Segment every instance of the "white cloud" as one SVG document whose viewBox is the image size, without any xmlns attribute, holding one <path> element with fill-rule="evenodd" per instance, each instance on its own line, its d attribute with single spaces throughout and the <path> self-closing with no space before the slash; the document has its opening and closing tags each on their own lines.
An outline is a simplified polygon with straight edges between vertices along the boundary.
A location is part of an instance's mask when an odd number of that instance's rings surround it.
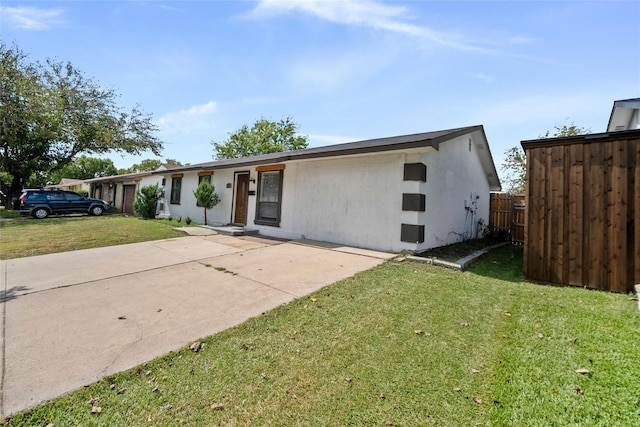
<svg viewBox="0 0 640 427">
<path fill-rule="evenodd" d="M 378 30 L 414 37 L 439 45 L 459 50 L 495 54 L 500 53 L 487 45 L 487 41 L 481 40 L 473 40 L 460 34 L 444 31 L 439 31 L 424 25 L 417 25 L 410 22 L 411 17 L 407 8 L 400 6 L 393 6 L 370 0 L 356 1 L 292 0 L 282 1 L 278 0 L 261 0 L 249 15 L 255 18 L 267 17 L 284 13 L 300 12 L 314 15 L 321 19 L 340 24 L 366 27 Z M 517 36 L 508 39 L 509 44 L 518 44 L 528 41 L 527 37 Z"/>
<path fill-rule="evenodd" d="M 161 132 L 165 135 L 182 135 L 197 134 L 214 130 L 216 127 L 215 115 L 219 109 L 215 101 L 210 101 L 204 104 L 193 106 L 193 107 L 175 112 L 168 113 L 159 118 L 156 123 L 159 127 Z"/>
<path fill-rule="evenodd" d="M 2 21 L 6 22 L 8 26 L 18 29 L 36 31 L 44 31 L 56 27 L 63 26 L 67 23 L 63 18 L 64 10 L 59 8 L 51 9 L 45 9 L 33 7 L 16 7 L 0 6 L 0 14 Z"/>
</svg>

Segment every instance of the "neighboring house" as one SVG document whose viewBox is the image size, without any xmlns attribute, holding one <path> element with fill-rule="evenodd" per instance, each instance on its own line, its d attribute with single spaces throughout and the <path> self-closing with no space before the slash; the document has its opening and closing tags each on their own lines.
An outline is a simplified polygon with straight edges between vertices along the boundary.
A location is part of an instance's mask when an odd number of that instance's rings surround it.
<svg viewBox="0 0 640 427">
<path fill-rule="evenodd" d="M 640 98 L 635 98 L 633 99 L 621 100 L 615 101 L 612 110 L 607 128 L 607 132 L 627 130 L 640 129 Z"/>
<path fill-rule="evenodd" d="M 149 172 L 144 172 L 116 175 L 85 180 L 84 182 L 90 186 L 89 193 L 91 197 L 102 199 L 110 203 L 112 207 L 124 213 L 130 214 L 134 214 L 133 206 L 137 192 L 141 187 L 156 184 L 162 186 L 162 178 Z M 156 171 L 163 172 L 175 167 L 175 165 L 163 164 Z"/>
<path fill-rule="evenodd" d="M 64 190 L 76 191 L 81 191 L 83 190 L 88 192 L 90 189 L 88 184 L 86 184 L 84 180 L 75 179 L 67 178 L 62 178 L 59 184 L 55 185 L 50 185 L 46 187 L 51 188 L 58 188 Z"/>
<path fill-rule="evenodd" d="M 207 213 L 209 223 L 242 225 L 269 236 L 285 238 L 303 238 L 394 252 L 407 251 L 415 252 L 476 237 L 489 217 L 489 192 L 500 190 L 500 185 L 483 126 L 474 126 L 417 134 L 368 140 L 336 145 L 236 159 L 221 160 L 182 167 L 168 171 L 155 171 L 154 175 L 163 175 L 170 217 L 186 217 L 203 224 L 203 209 L 197 206 L 193 192 L 200 182 L 208 179 L 215 187 L 222 202 Z"/>
<path fill-rule="evenodd" d="M 564 284 L 617 292 L 632 292 L 634 284 L 640 283 L 640 215 L 640 127 L 637 122 L 640 99 L 615 101 L 607 133 L 522 141 L 522 146 L 526 152 L 527 166 L 526 217 L 524 251 L 524 271 L 526 279 L 538 282 Z"/>
</svg>

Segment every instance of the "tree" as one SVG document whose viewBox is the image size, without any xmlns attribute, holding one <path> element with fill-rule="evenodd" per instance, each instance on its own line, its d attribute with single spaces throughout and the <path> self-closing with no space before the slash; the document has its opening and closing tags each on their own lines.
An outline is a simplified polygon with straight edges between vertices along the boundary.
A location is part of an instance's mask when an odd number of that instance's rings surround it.
<svg viewBox="0 0 640 427">
<path fill-rule="evenodd" d="M 63 178 L 69 178 L 82 180 L 116 175 L 118 171 L 112 160 L 108 159 L 96 158 L 82 155 L 70 163 L 62 168 L 51 173 L 49 180 L 53 183 L 58 183 Z"/>
<path fill-rule="evenodd" d="M 216 153 L 213 158 L 220 159 L 225 159 L 245 157 L 280 152 L 289 151 L 307 148 L 308 144 L 308 137 L 297 134 L 298 124 L 293 122 L 291 116 L 276 122 L 270 121 L 264 118 L 257 120 L 250 130 L 246 124 L 236 131 L 229 134 L 228 140 L 222 143 L 212 142 Z"/>
<path fill-rule="evenodd" d="M 134 210 L 145 219 L 154 219 L 156 214 L 156 209 L 158 201 L 163 197 L 163 190 L 156 184 L 154 185 L 146 186 L 139 189 L 134 202 Z"/>
<path fill-rule="evenodd" d="M 119 174 L 132 173 L 144 172 L 149 171 L 154 171 L 164 163 L 160 159 L 144 159 L 138 164 L 133 164 L 131 167 L 117 170 Z M 173 165 L 182 166 L 182 163 L 174 159 L 166 158 L 164 164 L 169 164 Z"/>
<path fill-rule="evenodd" d="M 31 176 L 56 171 L 69 164 L 80 154 L 102 154 L 114 151 L 137 155 L 148 150 L 159 156 L 163 143 L 153 134 L 159 129 L 153 124 L 151 115 L 143 114 L 137 106 L 126 112 L 116 104 L 117 93 L 111 89 L 104 89 L 71 64 L 47 60 L 44 64 L 37 62 L 29 62 L 26 54 L 17 47 L 10 49 L 0 41 L 0 169 L 12 178 L 8 190 L 11 196 L 17 196 L 22 187 L 28 184 Z"/>
<path fill-rule="evenodd" d="M 218 195 L 215 191 L 214 185 L 206 181 L 202 181 L 198 186 L 193 192 L 197 202 L 197 205 L 203 207 L 204 211 L 204 224 L 207 225 L 207 209 L 211 209 L 220 203 L 220 199 Z"/>
<path fill-rule="evenodd" d="M 506 173 L 503 179 L 506 188 L 506 192 L 513 194 L 524 194 L 526 181 L 526 159 L 524 150 L 519 146 L 515 146 L 505 151 L 505 159 L 502 165 L 502 171 Z"/>
<path fill-rule="evenodd" d="M 134 164 L 129 168 L 128 168 L 126 173 L 135 173 L 149 171 L 154 171 L 162 164 L 161 160 L 155 159 L 144 159 L 138 164 Z"/>
<path fill-rule="evenodd" d="M 522 194 L 525 192 L 526 178 L 526 156 L 524 150 L 519 146 L 515 146 L 505 151 L 505 159 L 501 168 L 505 175 L 503 180 L 506 186 L 506 192 L 514 194 Z M 538 136 L 541 139 L 555 137 L 563 137 L 587 134 L 591 131 L 589 128 L 578 127 L 572 122 L 570 125 L 565 124 L 561 126 L 556 123 L 554 126 L 555 131 L 552 135 L 548 129 L 544 134 Z"/>
</svg>

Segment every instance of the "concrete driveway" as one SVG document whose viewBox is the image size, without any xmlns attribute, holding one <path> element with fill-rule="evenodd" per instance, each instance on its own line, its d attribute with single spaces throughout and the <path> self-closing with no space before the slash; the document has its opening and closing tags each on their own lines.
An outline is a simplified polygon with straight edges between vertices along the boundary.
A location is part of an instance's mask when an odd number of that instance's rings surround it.
<svg viewBox="0 0 640 427">
<path fill-rule="evenodd" d="M 255 237 L 234 237 L 219 235 L 200 235 L 157 241 L 2 261 L 0 265 L 1 294 L 0 319 L 2 329 L 0 360 L 0 419 L 96 381 L 105 376 L 128 369 L 242 322 L 284 303 L 306 295 L 327 285 L 379 264 L 394 255 L 334 245 L 304 241 L 285 242 Z"/>
</svg>

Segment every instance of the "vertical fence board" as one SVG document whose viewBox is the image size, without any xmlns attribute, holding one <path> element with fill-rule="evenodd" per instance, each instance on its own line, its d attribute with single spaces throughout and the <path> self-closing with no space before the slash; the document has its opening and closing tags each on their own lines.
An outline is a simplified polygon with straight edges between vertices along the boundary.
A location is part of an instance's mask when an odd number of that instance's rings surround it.
<svg viewBox="0 0 640 427">
<path fill-rule="evenodd" d="M 567 283 L 578 286 L 583 284 L 583 232 L 582 228 L 583 208 L 583 176 L 583 159 L 584 145 L 573 144 L 570 148 L 569 182 L 568 189 L 569 193 L 567 219 L 568 237 L 569 251 L 568 249 L 569 265 Z"/>
<path fill-rule="evenodd" d="M 609 249 L 611 290 L 618 292 L 625 292 L 626 288 L 627 272 L 626 264 L 627 236 L 627 199 L 629 195 L 627 185 L 628 184 L 627 175 L 628 168 L 626 146 L 627 148 L 627 141 L 615 141 L 611 144 L 612 150 L 611 181 L 611 197 L 609 207 L 609 228 L 610 232 L 609 245 Z"/>
<path fill-rule="evenodd" d="M 640 215 L 640 140 L 635 140 L 633 146 L 635 147 L 633 160 L 632 164 L 634 169 L 631 173 L 634 177 L 632 188 L 633 202 L 629 204 L 633 206 L 633 211 L 630 212 L 630 218 L 634 232 L 633 231 L 634 241 L 632 245 L 632 257 L 633 261 L 630 268 L 633 272 L 633 284 L 640 284 L 640 221 L 637 219 Z"/>
<path fill-rule="evenodd" d="M 591 161 L 589 173 L 590 174 L 591 188 L 585 189 L 589 199 L 589 218 L 590 232 L 588 236 L 588 244 L 590 249 L 589 266 L 589 272 L 590 282 L 587 287 L 596 289 L 603 288 L 606 280 L 605 269 L 603 265 L 603 261 L 606 254 L 605 221 L 605 200 L 606 202 L 603 152 L 601 144 L 589 144 Z"/>
</svg>

